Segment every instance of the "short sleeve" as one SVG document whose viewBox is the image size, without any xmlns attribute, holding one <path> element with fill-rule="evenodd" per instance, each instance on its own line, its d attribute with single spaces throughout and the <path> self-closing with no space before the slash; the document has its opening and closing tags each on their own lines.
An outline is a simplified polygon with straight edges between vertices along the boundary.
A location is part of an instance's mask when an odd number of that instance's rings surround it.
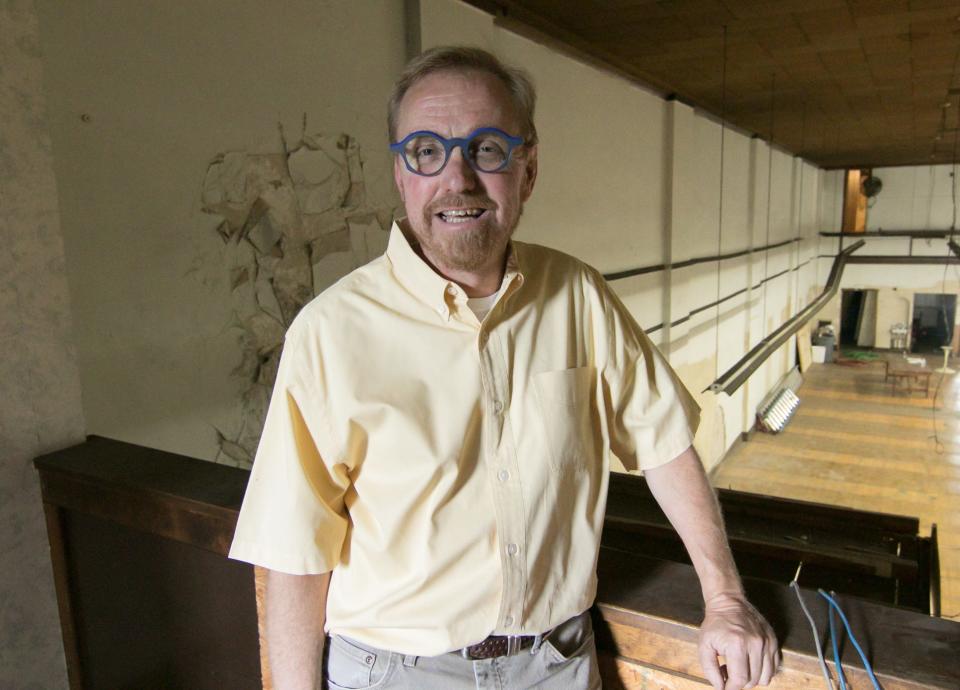
<svg viewBox="0 0 960 690">
<path fill-rule="evenodd" d="M 602 315 L 597 326 L 597 344 L 606 418 L 611 450 L 629 471 L 647 470 L 669 462 L 692 445 L 700 416 L 700 408 L 663 356 L 599 274 L 591 274 L 590 279 L 599 293 Z"/>
<path fill-rule="evenodd" d="M 346 467 L 338 462 L 325 411 L 326 401 L 323 395 L 323 369 L 318 346 L 308 330 L 295 322 L 287 335 L 265 423 L 240 513 L 229 557 L 290 574 L 320 574 L 332 570 L 338 563 L 348 524 L 343 498 L 350 482 Z"/>
</svg>

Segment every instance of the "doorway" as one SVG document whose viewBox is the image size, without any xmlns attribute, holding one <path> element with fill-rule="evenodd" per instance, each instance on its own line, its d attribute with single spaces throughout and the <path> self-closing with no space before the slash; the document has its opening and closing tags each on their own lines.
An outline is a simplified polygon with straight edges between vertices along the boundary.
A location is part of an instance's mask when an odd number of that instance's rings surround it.
<svg viewBox="0 0 960 690">
<path fill-rule="evenodd" d="M 950 345 L 953 338 L 956 306 L 956 295 L 948 294 L 926 294 L 916 293 L 914 297 L 914 302 L 911 329 L 913 352 L 939 352 L 941 346 Z"/>
<path fill-rule="evenodd" d="M 877 289 L 844 289 L 841 294 L 840 345 L 854 347 L 871 347 L 875 345 L 877 311 Z"/>
</svg>

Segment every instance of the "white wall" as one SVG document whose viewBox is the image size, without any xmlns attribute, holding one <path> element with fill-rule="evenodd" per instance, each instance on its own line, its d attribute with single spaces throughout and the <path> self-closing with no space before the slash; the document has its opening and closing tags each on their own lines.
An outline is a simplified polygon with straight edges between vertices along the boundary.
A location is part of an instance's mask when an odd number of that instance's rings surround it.
<svg viewBox="0 0 960 690">
<path fill-rule="evenodd" d="M 883 181 L 883 189 L 870 203 L 867 213 L 867 230 L 903 230 L 948 229 L 960 222 L 960 216 L 955 211 L 955 201 L 960 204 L 960 182 L 955 178 L 953 165 L 930 165 L 881 168 L 874 169 L 872 174 Z"/>
<path fill-rule="evenodd" d="M 405 59 L 403 3 L 296 0 L 274 3 L 251 0 L 146 3 L 40 0 L 52 133 L 78 345 L 85 414 L 90 432 L 207 459 L 218 456 L 216 429 L 237 434 L 244 381 L 231 373 L 241 360 L 240 330 L 233 327 L 236 297 L 228 285 L 230 257 L 215 230 L 221 219 L 202 212 L 200 191 L 209 162 L 221 152 L 280 153 L 280 124 L 289 143 L 299 139 L 305 117 L 307 134 L 351 135 L 360 146 L 368 206 L 389 209 L 395 205 L 385 124 L 385 99 Z M 356 264 L 350 259 L 325 267 L 324 283 L 330 283 Z"/>
<path fill-rule="evenodd" d="M 552 246 L 581 258 L 605 273 L 737 252 L 788 240 L 784 247 L 719 261 L 703 262 L 611 283 L 644 328 L 667 324 L 651 334 L 705 409 L 696 444 L 708 466 L 715 464 L 740 433 L 752 426 L 755 407 L 793 363 L 793 348 L 788 343 L 734 397 L 701 393 L 716 377 L 805 304 L 816 290 L 823 173 L 813 166 L 732 130 L 724 130 L 716 119 L 676 101 L 667 101 L 646 89 L 497 26 L 490 16 L 456 0 L 424 0 L 420 1 L 422 47 L 461 42 L 487 48 L 530 72 L 538 89 L 537 123 L 541 141 L 539 179 L 518 231 L 519 238 Z M 747 291 L 713 309 L 699 310 L 705 305 L 742 290 Z"/>
<path fill-rule="evenodd" d="M 820 180 L 821 197 L 820 214 L 820 230 L 826 232 L 839 232 L 842 227 L 842 220 L 844 185 L 844 170 L 830 170 L 822 172 Z"/>
</svg>

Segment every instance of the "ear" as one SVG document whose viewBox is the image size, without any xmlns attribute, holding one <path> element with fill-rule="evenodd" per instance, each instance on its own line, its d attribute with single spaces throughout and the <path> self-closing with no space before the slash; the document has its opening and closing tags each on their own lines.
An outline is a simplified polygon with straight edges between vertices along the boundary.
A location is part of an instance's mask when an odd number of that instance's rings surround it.
<svg viewBox="0 0 960 690">
<path fill-rule="evenodd" d="M 531 195 L 536 181 L 538 169 L 538 147 L 535 145 L 529 149 L 524 161 L 523 175 L 523 179 L 521 183 L 521 193 L 522 201 L 526 202 Z"/>
<path fill-rule="evenodd" d="M 401 199 L 405 204 L 405 195 L 403 181 L 403 177 L 402 164 L 400 160 L 400 156 L 394 156 L 394 168 L 393 172 L 395 184 Z"/>
</svg>

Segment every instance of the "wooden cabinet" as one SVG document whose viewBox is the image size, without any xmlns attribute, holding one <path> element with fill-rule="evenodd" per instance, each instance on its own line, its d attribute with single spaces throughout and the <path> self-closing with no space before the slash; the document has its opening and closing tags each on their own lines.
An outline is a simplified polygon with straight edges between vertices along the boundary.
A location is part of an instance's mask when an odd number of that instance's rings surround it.
<svg viewBox="0 0 960 690">
<path fill-rule="evenodd" d="M 85 443 L 35 460 L 40 474 L 70 685 L 71 689 L 128 688 L 252 689 L 261 687 L 253 567 L 226 558 L 248 474 L 240 470 L 92 436 Z"/>
</svg>

